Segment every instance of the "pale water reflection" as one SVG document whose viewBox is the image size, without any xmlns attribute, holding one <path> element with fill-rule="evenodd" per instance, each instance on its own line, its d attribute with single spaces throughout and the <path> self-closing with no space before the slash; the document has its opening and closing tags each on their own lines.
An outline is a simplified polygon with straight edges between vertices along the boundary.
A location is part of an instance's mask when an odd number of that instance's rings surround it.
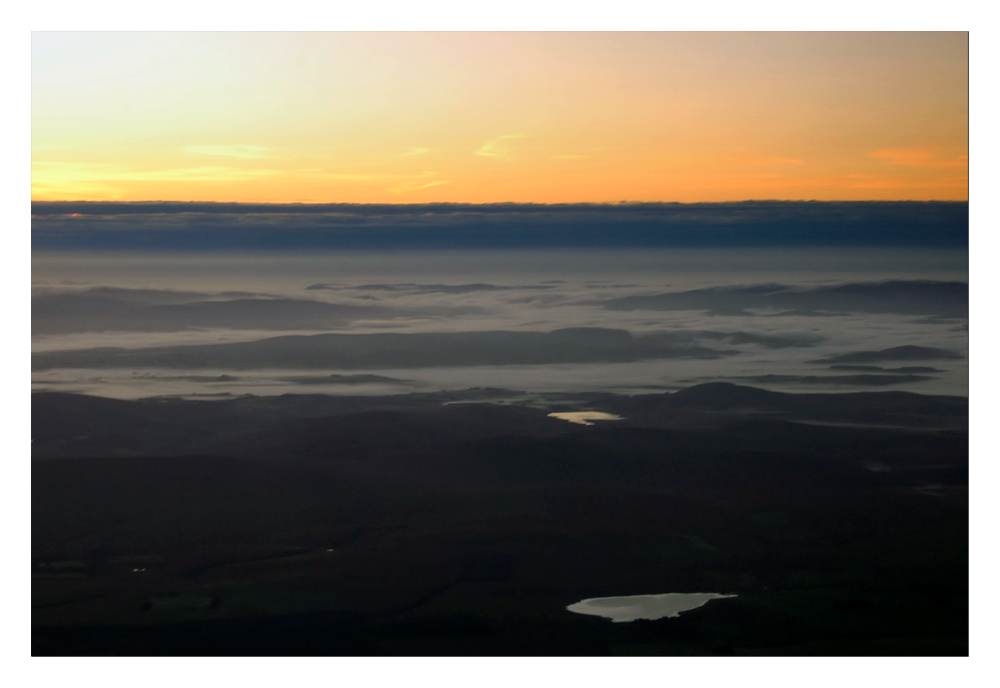
<svg viewBox="0 0 1000 688">
<path fill-rule="evenodd" d="M 593 411 L 580 411 L 576 412 L 556 412 L 548 414 L 549 416 L 561 419 L 572 423 L 586 425 L 595 425 L 592 421 L 619 420 L 623 420 L 623 417 L 609 413 Z"/>
<path fill-rule="evenodd" d="M 626 622 L 643 619 L 648 620 L 677 617 L 680 613 L 700 607 L 714 599 L 736 597 L 736 594 L 704 593 L 670 593 L 655 595 L 640 595 L 586 599 L 574 604 L 567 606 L 567 610 L 575 613 L 599 616 L 610 619 L 614 622 Z"/>
</svg>

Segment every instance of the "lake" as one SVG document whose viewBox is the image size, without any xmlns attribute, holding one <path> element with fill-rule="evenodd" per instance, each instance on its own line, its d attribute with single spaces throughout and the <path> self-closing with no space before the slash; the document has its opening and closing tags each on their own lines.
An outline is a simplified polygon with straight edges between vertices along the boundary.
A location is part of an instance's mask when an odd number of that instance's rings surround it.
<svg viewBox="0 0 1000 688">
<path fill-rule="evenodd" d="M 574 604 L 567 606 L 567 610 L 579 614 L 601 616 L 617 623 L 638 620 L 652 620 L 677 617 L 682 613 L 703 606 L 712 600 L 737 597 L 733 594 L 707 593 L 669 593 L 654 595 L 639 595 L 586 599 Z"/>
</svg>

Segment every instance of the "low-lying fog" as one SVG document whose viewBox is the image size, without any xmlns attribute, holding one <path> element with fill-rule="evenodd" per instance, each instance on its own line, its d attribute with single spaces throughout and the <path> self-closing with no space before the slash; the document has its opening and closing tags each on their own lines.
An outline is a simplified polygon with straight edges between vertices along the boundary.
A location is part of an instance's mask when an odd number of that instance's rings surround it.
<svg viewBox="0 0 1000 688">
<path fill-rule="evenodd" d="M 146 396 L 308 393 L 386 394 L 486 386 L 531 391 L 612 391 L 628 393 L 662 391 L 716 379 L 787 391 L 905 390 L 926 393 L 967 395 L 968 312 L 967 255 L 963 250 L 814 249 L 492 250 L 377 252 L 346 251 L 297 255 L 36 253 L 33 257 L 33 388 L 129 398 Z"/>
</svg>

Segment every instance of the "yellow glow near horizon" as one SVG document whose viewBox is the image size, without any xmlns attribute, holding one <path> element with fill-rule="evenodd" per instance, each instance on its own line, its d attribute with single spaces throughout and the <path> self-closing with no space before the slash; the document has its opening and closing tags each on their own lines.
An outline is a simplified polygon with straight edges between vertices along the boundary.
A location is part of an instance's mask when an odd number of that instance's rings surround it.
<svg viewBox="0 0 1000 688">
<path fill-rule="evenodd" d="M 717 201 L 758 199 L 877 200 L 967 200 L 968 143 L 967 33 L 36 33 L 32 40 L 32 200 L 171 200 L 272 202 L 488 202 Z"/>
</svg>

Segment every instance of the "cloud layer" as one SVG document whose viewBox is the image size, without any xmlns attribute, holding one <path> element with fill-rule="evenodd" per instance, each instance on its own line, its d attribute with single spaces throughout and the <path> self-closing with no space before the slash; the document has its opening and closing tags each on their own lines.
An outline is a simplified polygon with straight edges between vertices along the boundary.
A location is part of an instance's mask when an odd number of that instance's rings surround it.
<svg viewBox="0 0 1000 688">
<path fill-rule="evenodd" d="M 158 250 L 237 249 L 241 251 L 332 248 L 432 248 L 817 246 L 936 246 L 958 248 L 968 246 L 968 203 L 946 202 L 753 202 L 735 203 L 663 204 L 446 204 L 407 205 L 175 203 L 33 202 L 32 250 Z M 421 178 L 419 184 L 438 183 Z"/>
</svg>

